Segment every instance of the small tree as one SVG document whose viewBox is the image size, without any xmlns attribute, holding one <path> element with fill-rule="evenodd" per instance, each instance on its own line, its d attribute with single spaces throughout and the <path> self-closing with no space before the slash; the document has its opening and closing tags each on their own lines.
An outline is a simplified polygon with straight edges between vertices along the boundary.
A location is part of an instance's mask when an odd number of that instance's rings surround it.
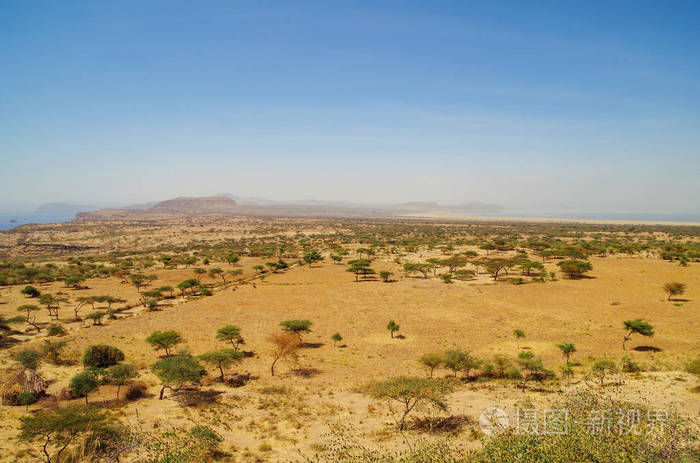
<svg viewBox="0 0 700 463">
<path fill-rule="evenodd" d="M 573 343 L 561 343 L 563 344 L 558 344 L 557 346 L 565 357 L 567 367 L 570 363 L 570 356 L 574 353 L 578 351 Z"/>
<path fill-rule="evenodd" d="M 663 287 L 664 291 L 668 294 L 667 300 L 670 301 L 673 296 L 679 296 L 685 293 L 686 288 L 686 284 L 678 282 L 668 282 Z"/>
<path fill-rule="evenodd" d="M 634 320 L 628 320 L 623 322 L 624 329 L 630 331 L 624 336 L 622 346 L 624 351 L 626 348 L 626 342 L 630 340 L 632 335 L 635 333 L 637 333 L 643 336 L 650 337 L 654 336 L 653 326 L 641 319 L 636 319 Z"/>
<path fill-rule="evenodd" d="M 394 332 L 399 331 L 400 327 L 394 320 L 390 320 L 387 325 L 386 328 L 390 333 L 391 338 L 393 339 L 394 337 Z"/>
<path fill-rule="evenodd" d="M 116 347 L 102 344 L 100 345 L 93 345 L 87 348 L 84 353 L 82 359 L 82 363 L 86 368 L 91 367 L 103 368 L 117 364 L 125 358 L 124 353 Z"/>
<path fill-rule="evenodd" d="M 370 267 L 371 261 L 364 259 L 356 259 L 347 262 L 351 266 L 345 271 L 355 274 L 355 281 L 358 282 L 361 275 L 364 279 L 365 276 L 375 274 L 375 271 Z"/>
<path fill-rule="evenodd" d="M 419 358 L 419 362 L 423 365 L 429 369 L 429 377 L 432 378 L 433 376 L 434 369 L 438 368 L 443 364 L 445 360 L 445 356 L 441 353 L 426 353 Z"/>
<path fill-rule="evenodd" d="M 28 304 L 18 306 L 17 311 L 26 313 L 26 318 L 25 320 L 27 324 L 35 328 L 39 333 L 41 330 L 40 326 L 36 322 L 36 316 L 31 316 L 32 312 L 40 311 L 41 310 L 39 306 Z"/>
<path fill-rule="evenodd" d="M 222 268 L 211 268 L 208 273 L 210 277 L 214 278 L 218 277 L 217 276 L 221 278 L 223 283 L 226 284 L 225 273 Z"/>
<path fill-rule="evenodd" d="M 98 382 L 94 374 L 90 371 L 83 371 L 72 377 L 69 383 L 69 389 L 72 395 L 76 397 L 84 397 L 86 405 L 88 404 L 88 394 L 98 388 Z"/>
<path fill-rule="evenodd" d="M 112 383 L 117 385 L 116 399 L 119 400 L 120 388 L 130 383 L 132 379 L 137 376 L 137 370 L 133 365 L 119 364 L 108 367 L 105 371 L 106 375 Z"/>
<path fill-rule="evenodd" d="M 31 349 L 25 349 L 18 352 L 14 355 L 14 359 L 19 363 L 22 368 L 28 369 L 33 371 L 37 369 L 38 367 L 41 356 L 37 350 Z"/>
<path fill-rule="evenodd" d="M 178 392 L 183 386 L 189 383 L 194 384 L 200 384 L 202 377 L 206 374 L 206 370 L 198 363 L 196 359 L 186 356 L 171 356 L 163 359 L 155 363 L 152 367 L 152 371 L 158 376 L 162 383 L 162 387 L 159 394 L 159 400 L 163 399 L 164 393 L 166 388 L 174 392 Z"/>
<path fill-rule="evenodd" d="M 204 362 L 214 366 L 218 368 L 220 372 L 220 378 L 223 383 L 225 377 L 224 368 L 227 368 L 239 362 L 244 358 L 244 354 L 242 352 L 232 349 L 222 349 L 220 350 L 208 352 L 197 357 Z"/>
<path fill-rule="evenodd" d="M 300 343 L 302 342 L 302 334 L 311 333 L 310 327 L 312 324 L 312 322 L 308 320 L 287 320 L 280 323 L 280 325 L 284 331 L 291 332 L 297 335 Z"/>
<path fill-rule="evenodd" d="M 516 345 L 519 350 L 519 340 L 525 338 L 526 336 L 524 331 L 520 329 L 515 329 L 513 332 L 513 334 L 516 339 Z"/>
<path fill-rule="evenodd" d="M 28 410 L 29 405 L 37 402 L 37 398 L 32 392 L 28 391 L 22 391 L 17 394 L 17 404 L 25 406 L 25 410 Z"/>
<path fill-rule="evenodd" d="M 47 463 L 58 463 L 64 460 L 61 457 L 62 452 L 72 444 L 89 433 L 98 431 L 106 426 L 107 417 L 99 409 L 75 406 L 70 406 L 44 410 L 40 410 L 35 413 L 20 418 L 21 440 L 28 442 L 39 440 L 43 442 L 43 452 Z M 50 450 L 52 449 L 57 452 L 52 456 Z"/>
<path fill-rule="evenodd" d="M 177 331 L 171 330 L 165 331 L 154 331 L 146 338 L 146 342 L 152 345 L 157 350 L 164 350 L 166 358 L 170 356 L 170 349 L 175 346 L 183 342 L 181 335 Z"/>
<path fill-rule="evenodd" d="M 234 349 L 235 350 L 239 350 L 239 346 L 246 343 L 245 342 L 240 333 L 240 327 L 233 325 L 225 325 L 217 330 L 216 339 L 222 341 L 226 342 L 230 342 Z"/>
<path fill-rule="evenodd" d="M 271 336 L 267 339 L 273 344 L 273 361 L 270 369 L 272 377 L 274 374 L 274 369 L 276 364 L 279 360 L 287 358 L 296 359 L 297 352 L 300 346 L 300 342 L 297 336 L 292 332 L 286 332 Z"/>
<path fill-rule="evenodd" d="M 578 279 L 582 277 L 583 273 L 587 272 L 592 270 L 592 264 L 589 262 L 580 260 L 572 259 L 573 260 L 568 260 L 557 263 L 560 268 L 562 272 L 566 274 L 568 278 L 573 279 Z"/>
<path fill-rule="evenodd" d="M 226 261 L 231 265 L 233 266 L 235 264 L 239 262 L 240 258 L 237 254 L 233 252 L 229 252 L 226 257 Z"/>
<path fill-rule="evenodd" d="M 337 342 L 339 342 L 343 340 L 342 334 L 341 336 L 340 333 L 336 333 L 331 336 L 331 340 L 332 340 L 334 344 L 334 348 L 337 344 Z"/>
<path fill-rule="evenodd" d="M 85 317 L 93 321 L 93 326 L 102 325 L 101 321 L 105 314 L 104 312 L 100 311 L 93 311 Z"/>
<path fill-rule="evenodd" d="M 614 361 L 609 360 L 606 359 L 597 361 L 593 366 L 592 371 L 593 375 L 599 378 L 601 386 L 603 386 L 605 378 L 608 375 L 617 373 L 619 371 L 617 366 Z"/>
<path fill-rule="evenodd" d="M 452 282 L 452 275 L 448 273 L 446 274 L 441 274 L 440 277 L 445 284 L 453 283 Z"/>
<path fill-rule="evenodd" d="M 420 406 L 429 406 L 445 412 L 448 408 L 446 401 L 447 395 L 453 392 L 454 387 L 451 381 L 414 377 L 401 376 L 374 384 L 371 390 L 371 396 L 376 399 L 386 401 L 396 424 L 400 431 L 405 430 L 405 421 L 410 412 Z M 397 401 L 401 406 L 400 411 L 394 411 L 393 405 Z"/>
<path fill-rule="evenodd" d="M 308 264 L 310 268 L 311 267 L 313 263 L 322 261 L 324 258 L 318 251 L 314 249 L 304 254 L 303 258 L 304 262 Z"/>
<path fill-rule="evenodd" d="M 392 272 L 388 271 L 380 271 L 379 274 L 380 278 L 384 281 L 382 282 L 388 282 L 392 281 L 390 279 L 393 274 Z"/>
</svg>

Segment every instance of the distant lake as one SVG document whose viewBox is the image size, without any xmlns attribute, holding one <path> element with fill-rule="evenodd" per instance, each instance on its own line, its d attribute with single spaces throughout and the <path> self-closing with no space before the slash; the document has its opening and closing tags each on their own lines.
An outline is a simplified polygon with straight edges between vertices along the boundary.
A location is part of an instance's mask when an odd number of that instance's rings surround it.
<svg viewBox="0 0 700 463">
<path fill-rule="evenodd" d="M 74 214 L 46 215 L 24 214 L 14 214 L 0 213 L 0 230 L 9 230 L 18 226 L 31 223 L 38 223 L 43 224 L 47 223 L 68 222 L 72 221 L 74 217 Z M 11 220 L 16 220 L 18 223 L 11 223 Z"/>
<path fill-rule="evenodd" d="M 504 210 L 504 211 L 484 213 L 461 213 L 460 216 L 522 218 L 570 219 L 581 220 L 610 220 L 612 221 L 621 220 L 647 222 L 696 222 L 700 223 L 700 213 L 693 214 L 673 213 L 624 213 L 602 212 L 598 213 L 594 212 L 572 212 L 568 211 L 550 212 L 531 210 Z"/>
</svg>

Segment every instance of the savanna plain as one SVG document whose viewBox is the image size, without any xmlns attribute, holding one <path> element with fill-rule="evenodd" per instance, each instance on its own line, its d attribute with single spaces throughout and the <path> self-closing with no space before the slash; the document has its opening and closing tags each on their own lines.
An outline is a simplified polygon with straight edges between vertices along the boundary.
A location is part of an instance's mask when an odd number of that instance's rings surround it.
<svg viewBox="0 0 700 463">
<path fill-rule="evenodd" d="M 119 461 L 123 462 L 410 461 L 697 461 L 700 399 L 700 227 L 690 226 L 547 222 L 465 221 L 446 219 L 348 219 L 187 216 L 151 221 L 105 221 L 22 226 L 0 234 L 0 285 L 2 406 L 0 410 L 0 460 L 4 462 Z M 566 409 L 566 432 L 552 432 L 545 411 Z M 493 406 L 505 412 L 509 425 L 501 429 L 491 416 L 481 413 Z M 602 418 L 591 414 L 601 409 L 610 413 Z"/>
</svg>

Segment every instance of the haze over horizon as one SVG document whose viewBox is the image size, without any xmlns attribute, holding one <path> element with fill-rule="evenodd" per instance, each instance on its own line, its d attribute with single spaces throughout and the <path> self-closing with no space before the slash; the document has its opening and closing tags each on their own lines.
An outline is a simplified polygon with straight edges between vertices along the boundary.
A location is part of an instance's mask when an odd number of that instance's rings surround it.
<svg viewBox="0 0 700 463">
<path fill-rule="evenodd" d="M 615 212 L 700 213 L 700 38 L 697 32 L 700 4 L 689 2 L 589 2 L 466 4 L 458 2 L 307 2 L 301 7 L 282 2 L 154 2 L 74 3 L 7 1 L 0 8 L 0 144 L 0 208 L 29 207 L 52 201 L 117 206 L 188 196 L 207 196 L 222 192 L 276 200 L 309 199 L 375 204 L 426 201 L 454 204 L 478 201 L 510 208 Z"/>
</svg>

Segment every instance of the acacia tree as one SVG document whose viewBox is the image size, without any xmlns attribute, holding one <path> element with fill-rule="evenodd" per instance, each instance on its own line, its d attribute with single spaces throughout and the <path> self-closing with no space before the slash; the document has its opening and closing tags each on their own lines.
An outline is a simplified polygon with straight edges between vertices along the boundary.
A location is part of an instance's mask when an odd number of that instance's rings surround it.
<svg viewBox="0 0 700 463">
<path fill-rule="evenodd" d="M 561 343 L 563 344 L 558 344 L 557 346 L 565 357 L 567 367 L 570 363 L 570 356 L 574 353 L 578 351 L 573 343 Z"/>
<path fill-rule="evenodd" d="M 425 405 L 443 411 L 448 409 L 446 401 L 447 396 L 454 391 L 453 383 L 449 380 L 401 376 L 374 384 L 370 393 L 374 399 L 386 401 L 396 425 L 401 432 L 405 429 L 405 421 L 408 415 L 418 406 Z M 395 411 L 392 405 L 397 402 L 401 405 L 400 411 Z"/>
<path fill-rule="evenodd" d="M 41 328 L 36 322 L 36 316 L 31 317 L 31 313 L 41 310 L 38 306 L 29 304 L 18 306 L 17 311 L 20 312 L 26 312 L 26 323 L 31 326 L 35 328 L 37 332 L 41 332 Z"/>
<path fill-rule="evenodd" d="M 331 340 L 332 340 L 334 344 L 334 348 L 337 344 L 337 342 L 339 342 L 343 340 L 343 338 L 341 334 L 340 333 L 336 333 L 331 336 Z"/>
<path fill-rule="evenodd" d="M 419 362 L 423 365 L 429 369 L 429 377 L 432 378 L 434 370 L 439 367 L 444 363 L 445 359 L 444 354 L 440 353 L 426 353 L 419 358 Z"/>
<path fill-rule="evenodd" d="M 593 365 L 592 369 L 592 373 L 599 378 L 601 386 L 604 386 L 605 377 L 608 375 L 617 373 L 619 370 L 616 364 L 610 360 L 604 359 L 598 361 Z"/>
<path fill-rule="evenodd" d="M 525 338 L 526 336 L 524 331 L 520 329 L 515 329 L 513 332 L 514 337 L 515 335 L 516 341 L 516 345 L 519 350 L 519 340 Z"/>
<path fill-rule="evenodd" d="M 572 259 L 573 260 L 568 260 L 557 263 L 561 270 L 563 272 L 571 279 L 578 279 L 582 277 L 583 273 L 587 272 L 592 270 L 592 264 L 589 262 L 580 260 Z"/>
<path fill-rule="evenodd" d="M 276 364 L 279 360 L 288 358 L 291 359 L 296 359 L 297 352 L 300 347 L 300 342 L 296 334 L 292 332 L 285 332 L 280 334 L 272 335 L 267 340 L 273 344 L 273 361 L 270 368 L 271 374 L 274 377 L 274 369 Z"/>
<path fill-rule="evenodd" d="M 188 356 L 171 356 L 163 359 L 155 363 L 151 368 L 154 373 L 158 376 L 162 383 L 162 386 L 159 395 L 159 400 L 163 399 L 164 393 L 166 388 L 174 392 L 178 392 L 183 386 L 189 383 L 197 385 L 200 384 L 202 377 L 206 374 L 206 370 L 193 358 Z"/>
<path fill-rule="evenodd" d="M 232 266 L 239 262 L 240 258 L 237 254 L 233 252 L 229 252 L 226 257 L 226 261 Z"/>
<path fill-rule="evenodd" d="M 106 375 L 112 383 L 117 385 L 116 399 L 119 400 L 120 388 L 130 383 L 132 379 L 137 376 L 137 370 L 133 365 L 123 364 L 118 364 L 108 367 L 105 371 Z"/>
<path fill-rule="evenodd" d="M 300 345 L 302 341 L 302 334 L 311 333 L 310 327 L 312 324 L 312 322 L 308 320 L 287 320 L 280 323 L 280 325 L 284 331 L 291 332 L 297 335 Z"/>
<path fill-rule="evenodd" d="M 225 325 L 217 330 L 216 339 L 222 341 L 226 342 L 230 342 L 234 349 L 235 350 L 239 350 L 239 346 L 246 343 L 245 342 L 240 333 L 241 331 L 239 327 L 234 325 Z"/>
<path fill-rule="evenodd" d="M 227 368 L 239 362 L 243 359 L 244 355 L 242 352 L 232 349 L 222 349 L 220 350 L 208 352 L 197 357 L 204 362 L 214 366 L 219 369 L 221 382 L 223 382 L 225 378 L 224 368 Z"/>
<path fill-rule="evenodd" d="M 630 331 L 624 336 L 622 346 L 624 351 L 626 348 L 626 342 L 630 340 L 632 335 L 635 333 L 637 333 L 643 336 L 650 337 L 654 336 L 653 326 L 641 319 L 636 319 L 634 320 L 628 320 L 623 322 L 624 329 Z"/>
<path fill-rule="evenodd" d="M 393 274 L 392 272 L 388 271 L 381 271 L 380 270 L 379 275 L 383 282 L 387 282 L 387 283 L 391 281 L 390 279 Z"/>
<path fill-rule="evenodd" d="M 170 357 L 170 353 L 169 349 L 183 342 L 183 338 L 177 331 L 171 330 L 165 331 L 154 331 L 146 338 L 146 342 L 152 345 L 157 350 L 164 350 L 166 357 Z"/>
<path fill-rule="evenodd" d="M 394 320 L 390 320 L 387 325 L 386 328 L 390 333 L 392 340 L 394 337 L 394 332 L 399 331 L 400 327 Z"/>
<path fill-rule="evenodd" d="M 84 397 L 86 405 L 88 404 L 88 394 L 98 388 L 98 383 L 94 374 L 90 371 L 82 371 L 72 377 L 69 383 L 69 389 L 72 395 L 76 397 Z"/>
<path fill-rule="evenodd" d="M 684 294 L 686 289 L 686 284 L 678 282 L 669 282 L 664 285 L 663 288 L 668 295 L 667 301 L 671 301 L 672 296 L 678 296 Z"/>
<path fill-rule="evenodd" d="M 355 274 L 355 281 L 358 282 L 361 274 L 364 278 L 368 275 L 372 275 L 376 273 L 370 266 L 371 262 L 365 259 L 356 259 L 347 262 L 351 266 L 345 271 L 350 272 Z"/>
<path fill-rule="evenodd" d="M 223 283 L 226 284 L 225 273 L 222 268 L 213 268 L 208 271 L 209 276 L 213 278 L 217 276 L 221 278 Z"/>
<path fill-rule="evenodd" d="M 81 437 L 91 432 L 96 432 L 107 427 L 107 416 L 97 409 L 90 407 L 70 406 L 36 411 L 38 412 L 20 418 L 21 426 L 20 440 L 30 442 L 42 439 L 43 443 L 42 449 L 46 459 L 46 463 L 58 463 L 62 461 L 61 456 L 62 452 Z M 51 450 L 55 451 L 52 457 Z"/>
<path fill-rule="evenodd" d="M 324 258 L 318 251 L 314 249 L 304 254 L 303 258 L 304 262 L 308 264 L 310 268 L 311 267 L 313 263 L 322 261 Z"/>
</svg>

